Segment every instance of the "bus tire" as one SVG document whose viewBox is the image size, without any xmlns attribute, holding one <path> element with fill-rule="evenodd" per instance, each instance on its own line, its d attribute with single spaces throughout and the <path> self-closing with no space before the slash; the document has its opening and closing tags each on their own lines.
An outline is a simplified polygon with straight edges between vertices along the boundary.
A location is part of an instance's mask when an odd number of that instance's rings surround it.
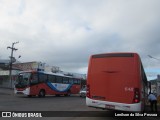
<svg viewBox="0 0 160 120">
<path fill-rule="evenodd" d="M 39 94 L 37 95 L 40 97 L 45 97 L 45 90 L 40 90 Z"/>
<path fill-rule="evenodd" d="M 71 91 L 69 89 L 65 95 L 66 96 L 70 96 L 71 95 Z"/>
</svg>

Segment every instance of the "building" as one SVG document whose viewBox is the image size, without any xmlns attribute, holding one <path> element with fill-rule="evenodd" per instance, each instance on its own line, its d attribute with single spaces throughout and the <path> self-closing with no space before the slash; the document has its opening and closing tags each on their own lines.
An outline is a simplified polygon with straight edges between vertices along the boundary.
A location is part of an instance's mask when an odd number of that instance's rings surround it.
<svg viewBox="0 0 160 120">
<path fill-rule="evenodd" d="M 17 63 L 13 64 L 13 68 L 18 69 L 22 71 L 34 70 L 39 71 L 45 71 L 45 63 L 35 61 L 31 62 Z"/>
<path fill-rule="evenodd" d="M 43 63 L 34 61 L 34 62 L 17 63 L 13 63 L 12 66 L 11 77 L 11 81 L 10 79 L 10 75 L 9 77 L 10 73 L 9 74 L 10 64 L 9 66 L 10 61 L 8 60 L 0 60 L 0 87 L 11 88 L 15 87 L 14 86 L 14 84 L 18 76 L 17 76 L 20 71 L 36 70 L 40 71 L 44 71 L 45 69 L 45 64 Z"/>
<path fill-rule="evenodd" d="M 10 88 L 13 87 L 15 79 L 16 81 L 19 70 L 14 70 L 16 69 L 12 70 L 12 80 L 13 82 L 11 82 L 9 75 L 9 70 L 0 70 L 0 87 Z"/>
<path fill-rule="evenodd" d="M 9 87 L 9 81 L 10 83 L 9 78 L 9 68 L 10 60 L 0 60 L 0 87 Z M 7 72 L 8 70 L 8 74 Z"/>
<path fill-rule="evenodd" d="M 150 81 L 151 85 L 151 92 L 157 95 L 158 96 L 160 96 L 160 75 L 157 75 L 157 79 L 153 80 Z"/>
<path fill-rule="evenodd" d="M 151 92 L 155 94 L 157 94 L 156 85 L 156 81 L 158 80 L 154 79 L 156 80 L 152 80 L 150 81 L 151 85 Z"/>
<path fill-rule="evenodd" d="M 10 60 L 5 59 L 7 60 L 3 59 L 5 60 L 0 60 L 0 70 L 10 69 L 9 68 Z"/>
</svg>

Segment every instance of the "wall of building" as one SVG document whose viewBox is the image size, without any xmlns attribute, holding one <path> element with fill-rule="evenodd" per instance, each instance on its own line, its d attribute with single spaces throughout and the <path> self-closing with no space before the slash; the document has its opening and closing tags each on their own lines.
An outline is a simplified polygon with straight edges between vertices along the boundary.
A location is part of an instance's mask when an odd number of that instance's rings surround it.
<svg viewBox="0 0 160 120">
<path fill-rule="evenodd" d="M 149 81 L 151 82 L 151 92 L 152 92 L 158 96 L 160 96 L 160 75 L 157 75 L 157 79 Z"/>
<path fill-rule="evenodd" d="M 9 73 L 9 67 L 7 70 L 1 69 L 0 72 L 0 87 L 11 88 L 15 87 L 14 86 L 14 84 L 18 76 L 19 71 L 23 71 L 34 70 L 44 71 L 45 64 L 40 62 L 27 62 L 25 63 L 17 63 L 12 65 L 12 70 L 13 68 L 12 73 L 12 81 L 10 80 Z"/>
<path fill-rule="evenodd" d="M 13 87 L 12 88 L 14 87 L 15 80 L 16 81 L 19 70 L 12 70 L 12 83 L 10 80 L 9 74 L 9 70 L 1 70 L 0 73 L 0 87 L 9 88 Z M 11 84 L 12 84 L 12 85 L 11 86 Z"/>
<path fill-rule="evenodd" d="M 39 62 L 26 62 L 24 63 L 19 63 L 13 64 L 13 68 L 15 68 L 23 71 L 34 70 L 44 71 L 45 67 L 45 63 Z"/>
</svg>

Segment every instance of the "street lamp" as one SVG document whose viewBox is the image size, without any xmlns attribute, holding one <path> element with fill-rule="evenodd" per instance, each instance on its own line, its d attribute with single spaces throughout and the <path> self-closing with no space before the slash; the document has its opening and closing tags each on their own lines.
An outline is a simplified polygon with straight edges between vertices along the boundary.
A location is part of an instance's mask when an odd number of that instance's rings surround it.
<svg viewBox="0 0 160 120">
<path fill-rule="evenodd" d="M 153 59 L 160 60 L 160 59 L 154 57 L 150 55 L 147 56 Z"/>
</svg>

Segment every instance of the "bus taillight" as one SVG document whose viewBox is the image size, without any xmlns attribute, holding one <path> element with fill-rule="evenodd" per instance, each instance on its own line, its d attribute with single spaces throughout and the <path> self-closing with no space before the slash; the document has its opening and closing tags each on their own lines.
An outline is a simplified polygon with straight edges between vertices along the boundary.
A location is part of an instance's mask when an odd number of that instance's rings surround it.
<svg viewBox="0 0 160 120">
<path fill-rule="evenodd" d="M 139 88 L 134 88 L 134 94 L 133 103 L 139 103 L 140 101 L 140 93 Z"/>
<path fill-rule="evenodd" d="M 86 94 L 87 97 L 90 98 L 90 85 L 87 85 Z"/>
</svg>

